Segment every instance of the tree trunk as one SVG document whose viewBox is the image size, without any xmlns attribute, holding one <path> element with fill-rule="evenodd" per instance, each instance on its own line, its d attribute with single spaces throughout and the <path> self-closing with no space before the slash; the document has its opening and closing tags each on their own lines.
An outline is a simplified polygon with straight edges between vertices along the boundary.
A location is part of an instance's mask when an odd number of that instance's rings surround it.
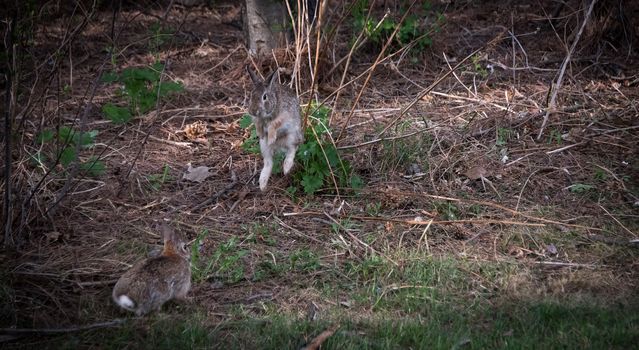
<svg viewBox="0 0 639 350">
<path fill-rule="evenodd" d="M 258 56 L 266 55 L 270 55 L 272 50 L 279 47 L 283 47 L 286 43 L 285 29 L 286 27 L 286 10 L 282 1 L 268 0 L 245 0 L 244 19 L 246 41 L 250 54 Z"/>
</svg>

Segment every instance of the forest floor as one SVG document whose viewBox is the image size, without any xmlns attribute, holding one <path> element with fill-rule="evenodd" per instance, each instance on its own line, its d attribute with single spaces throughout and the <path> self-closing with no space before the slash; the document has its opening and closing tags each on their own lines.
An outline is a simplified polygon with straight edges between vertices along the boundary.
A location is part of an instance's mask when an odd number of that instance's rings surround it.
<svg viewBox="0 0 639 350">
<path fill-rule="evenodd" d="M 123 8 L 117 17 L 115 46 L 108 41 L 113 15 L 107 10 L 91 20 L 70 47 L 70 51 L 24 128 L 15 175 L 33 187 L 43 178 L 28 214 L 28 242 L 18 254 L 3 253 L 0 275 L 2 346 L 9 348 L 221 348 L 298 349 L 326 331 L 323 349 L 526 348 L 630 348 L 639 343 L 639 93 L 639 59 L 620 49 L 591 54 L 581 50 L 574 56 L 558 95 L 557 105 L 538 139 L 550 87 L 564 59 L 571 28 L 548 25 L 542 6 L 550 13 L 554 2 L 501 2 L 438 5 L 445 19 L 441 30 L 432 34 L 432 44 L 411 54 L 396 56 L 377 66 L 351 117 L 347 117 L 367 75 L 342 90 L 340 100 L 328 99 L 334 139 L 343 130 L 337 145 L 363 183 L 361 189 L 341 188 L 338 196 L 331 182 L 311 196 L 295 185 L 293 177 L 273 174 L 268 190 L 260 193 L 257 183 L 262 158 L 242 147 L 250 132 L 240 126 L 252 85 L 244 66 L 253 64 L 244 46 L 239 7 L 231 2 L 218 2 L 210 7 L 174 7 L 163 20 L 163 8 Z M 157 223 L 165 219 L 188 238 L 192 251 L 193 285 L 188 303 L 167 303 L 161 311 L 139 319 L 119 310 L 110 299 L 113 284 L 126 269 L 161 245 Z M 108 102 L 122 103 L 116 83 L 99 83 L 91 99 L 91 90 L 101 73 L 151 65 L 158 59 L 166 64 L 163 80 L 183 83 L 184 91 L 162 99 L 159 106 L 121 126 L 106 119 L 100 109 Z M 97 133 L 94 144 L 81 149 L 80 160 L 99 155 L 105 172 L 80 176 L 54 211 L 44 214 L 67 180 L 60 164 L 52 174 L 28 160 L 47 147 L 36 140 L 43 130 L 83 124 Z M 52 51 L 62 39 L 69 17 L 50 19 L 36 37 L 35 54 Z M 319 76 L 348 52 L 353 33 L 346 29 L 338 31 Z M 353 56 L 346 81 L 368 70 L 379 52 L 367 45 Z M 485 45 L 480 52 L 447 77 L 392 125 L 393 120 L 428 86 L 465 57 Z M 322 100 L 338 87 L 342 69 L 320 81 L 318 95 Z M 200 183 L 183 179 L 188 165 L 210 167 L 210 176 Z M 159 38 L 154 26 L 161 21 L 171 34 Z M 299 97 L 304 107 L 310 99 L 307 80 Z M 18 334 L 5 328 L 38 329 L 35 333 Z M 264 76 L 275 63 L 257 62 Z M 384 139 L 376 141 L 378 132 L 391 125 Z M 277 63 L 290 69 L 290 54 Z M 194 123 L 207 130 L 194 137 Z M 106 322 L 93 329 L 75 328 Z"/>
</svg>

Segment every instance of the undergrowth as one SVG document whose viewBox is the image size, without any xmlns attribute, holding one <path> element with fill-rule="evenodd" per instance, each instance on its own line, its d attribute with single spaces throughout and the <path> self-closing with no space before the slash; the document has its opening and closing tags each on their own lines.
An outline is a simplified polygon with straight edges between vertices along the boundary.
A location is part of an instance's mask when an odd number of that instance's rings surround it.
<svg viewBox="0 0 639 350">
<path fill-rule="evenodd" d="M 353 7 L 351 14 L 353 18 L 354 33 L 361 33 L 362 31 L 372 46 L 378 49 L 382 47 L 394 31 L 397 29 L 397 32 L 392 43 L 396 48 L 400 48 L 410 44 L 413 45 L 412 52 L 421 52 L 432 45 L 432 39 L 428 30 L 438 31 L 444 20 L 443 15 L 438 14 L 432 19 L 433 12 L 430 2 L 427 1 L 423 2 L 407 16 L 403 22 L 399 23 L 399 20 L 389 15 L 382 17 L 376 17 L 368 13 L 369 7 L 369 0 L 358 0 Z M 408 5 L 408 1 L 404 1 L 401 6 L 399 13 L 404 13 Z"/>
<path fill-rule="evenodd" d="M 161 75 L 164 69 L 164 65 L 158 62 L 149 67 L 139 68 L 134 67 L 125 69 L 119 74 L 112 72 L 105 74 L 101 78 L 103 82 L 110 83 L 119 83 L 120 87 L 116 92 L 116 96 L 124 98 L 123 106 L 119 106 L 111 102 L 106 103 L 102 108 L 105 117 L 116 124 L 123 124 L 128 122 L 136 115 L 142 115 L 146 113 L 156 106 L 158 99 L 165 97 L 173 93 L 184 91 L 182 84 L 171 81 L 161 81 Z"/>
</svg>

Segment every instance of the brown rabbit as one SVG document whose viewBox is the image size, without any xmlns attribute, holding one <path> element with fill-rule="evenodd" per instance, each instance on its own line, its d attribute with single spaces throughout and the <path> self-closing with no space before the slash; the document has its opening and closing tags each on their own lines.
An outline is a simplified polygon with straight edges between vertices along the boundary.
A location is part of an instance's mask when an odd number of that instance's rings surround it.
<svg viewBox="0 0 639 350">
<path fill-rule="evenodd" d="M 294 163 L 294 159 L 297 148 L 303 140 L 299 101 L 295 93 L 286 87 L 278 83 L 276 76 L 277 70 L 271 72 L 265 80 L 259 79 L 247 65 L 247 70 L 254 85 L 251 95 L 248 111 L 251 116 L 259 138 L 260 148 L 264 163 L 259 180 L 259 185 L 262 192 L 266 189 L 272 170 L 274 153 L 279 150 L 283 150 L 286 154 L 283 166 L 284 175 L 289 173 Z"/>
<path fill-rule="evenodd" d="M 125 309 L 134 312 L 139 317 L 152 311 L 159 310 L 164 303 L 172 299 L 185 299 L 191 284 L 191 273 L 189 255 L 182 237 L 167 225 L 163 224 L 161 228 L 164 239 L 164 249 L 159 255 L 138 262 L 119 279 L 113 290 L 112 297 L 116 304 Z"/>
</svg>

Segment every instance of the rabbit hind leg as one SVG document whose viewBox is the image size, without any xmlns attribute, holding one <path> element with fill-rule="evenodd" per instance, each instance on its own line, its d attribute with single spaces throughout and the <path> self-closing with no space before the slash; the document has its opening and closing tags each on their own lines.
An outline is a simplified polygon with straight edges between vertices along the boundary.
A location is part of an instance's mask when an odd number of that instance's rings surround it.
<svg viewBox="0 0 639 350">
<path fill-rule="evenodd" d="M 273 150 L 268 145 L 266 139 L 260 139 L 260 143 L 261 151 L 263 158 L 264 164 L 260 174 L 259 183 L 260 190 L 263 191 L 266 189 L 272 170 L 273 164 Z"/>
<path fill-rule="evenodd" d="M 287 175 L 293 167 L 295 154 L 296 154 L 297 146 L 291 145 L 287 148 L 287 150 L 285 158 L 283 165 L 283 169 L 284 175 Z"/>
</svg>

